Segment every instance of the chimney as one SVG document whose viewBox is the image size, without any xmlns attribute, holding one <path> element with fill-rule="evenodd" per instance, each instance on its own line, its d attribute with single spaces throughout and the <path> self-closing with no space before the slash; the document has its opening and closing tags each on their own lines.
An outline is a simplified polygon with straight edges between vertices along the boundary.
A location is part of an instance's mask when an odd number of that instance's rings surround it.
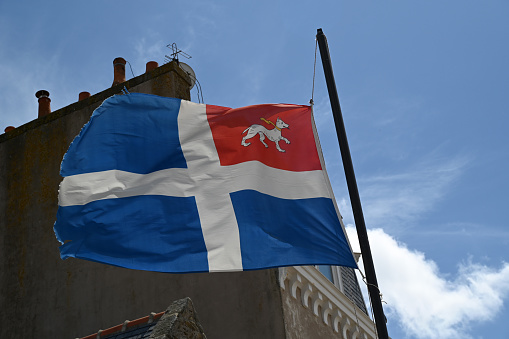
<svg viewBox="0 0 509 339">
<path fill-rule="evenodd" d="M 125 74 L 125 68 L 126 60 L 120 57 L 113 59 L 114 71 L 114 80 L 112 86 L 112 87 L 126 81 Z"/>
<path fill-rule="evenodd" d="M 85 92 L 80 92 L 79 95 L 79 99 L 78 101 L 84 100 L 85 99 L 91 96 L 92 95 L 88 92 L 84 91 Z"/>
<path fill-rule="evenodd" d="M 38 99 L 39 106 L 38 111 L 38 118 L 45 116 L 51 113 L 51 111 L 50 104 L 51 100 L 49 97 L 49 92 L 45 90 L 38 90 L 35 95 Z"/>
<path fill-rule="evenodd" d="M 146 63 L 146 73 L 150 72 L 151 71 L 152 71 L 158 67 L 158 63 L 155 61 L 150 61 Z"/>
<path fill-rule="evenodd" d="M 11 131 L 15 129 L 15 127 L 13 126 L 9 126 L 5 128 L 4 132 L 6 133 Z"/>
</svg>

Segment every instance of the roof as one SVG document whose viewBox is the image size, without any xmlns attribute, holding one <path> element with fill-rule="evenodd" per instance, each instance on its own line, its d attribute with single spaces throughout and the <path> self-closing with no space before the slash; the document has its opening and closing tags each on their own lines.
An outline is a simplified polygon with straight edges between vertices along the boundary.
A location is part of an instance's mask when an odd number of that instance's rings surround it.
<svg viewBox="0 0 509 339">
<path fill-rule="evenodd" d="M 126 321 L 122 324 L 103 330 L 97 332 L 80 339 L 140 339 L 169 338 L 184 338 L 206 339 L 206 337 L 196 315 L 192 302 L 190 298 L 185 298 L 173 302 L 164 312 L 157 313 L 152 313 L 148 316 L 131 321 Z"/>
<path fill-rule="evenodd" d="M 104 339 L 136 339 L 149 338 L 150 334 L 151 334 L 153 329 L 159 320 L 165 312 L 161 312 L 159 313 L 152 313 L 148 316 L 143 317 L 132 321 L 127 320 L 123 323 L 107 329 L 105 330 L 100 330 L 96 333 L 87 336 L 80 339 L 95 339 L 99 338 Z"/>
</svg>

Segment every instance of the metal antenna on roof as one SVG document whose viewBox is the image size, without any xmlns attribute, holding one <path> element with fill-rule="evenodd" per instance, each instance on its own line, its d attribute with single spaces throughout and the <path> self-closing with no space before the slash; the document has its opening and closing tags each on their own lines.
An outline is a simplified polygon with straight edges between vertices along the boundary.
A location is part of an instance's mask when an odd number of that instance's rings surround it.
<svg viewBox="0 0 509 339">
<path fill-rule="evenodd" d="M 171 49 L 172 50 L 172 54 L 170 56 L 166 55 L 165 56 L 165 62 L 167 63 L 175 60 L 175 62 L 176 60 L 178 65 L 179 61 L 179 54 L 187 59 L 189 59 L 193 57 L 186 53 L 181 50 L 179 50 L 176 43 L 171 43 L 173 44 L 168 44 L 166 47 Z"/>
<path fill-rule="evenodd" d="M 182 62 L 179 62 L 179 54 L 189 60 L 192 56 L 184 52 L 178 48 L 176 43 L 172 43 L 167 45 L 166 47 L 172 50 L 171 56 L 165 55 L 165 63 L 168 63 L 172 61 L 176 61 L 178 66 L 190 77 L 191 82 L 190 86 L 190 90 L 194 87 L 196 82 L 197 94 L 198 102 L 203 103 L 203 93 L 201 89 L 201 86 L 192 68 L 188 65 Z"/>
</svg>

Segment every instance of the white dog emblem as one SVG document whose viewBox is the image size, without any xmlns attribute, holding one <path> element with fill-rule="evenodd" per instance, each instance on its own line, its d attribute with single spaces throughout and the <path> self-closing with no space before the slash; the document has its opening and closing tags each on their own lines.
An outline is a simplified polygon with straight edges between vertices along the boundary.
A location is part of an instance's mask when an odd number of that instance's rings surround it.
<svg viewBox="0 0 509 339">
<path fill-rule="evenodd" d="M 260 125 L 256 124 L 252 125 L 242 132 L 243 135 L 247 130 L 247 134 L 242 139 L 241 144 L 246 147 L 250 145 L 250 142 L 246 143 L 246 140 L 252 138 L 258 134 L 260 142 L 267 148 L 268 146 L 264 141 L 265 137 L 274 142 L 278 151 L 282 152 L 286 152 L 285 150 L 281 149 L 278 143 L 281 140 L 285 141 L 288 145 L 291 141 L 282 136 L 281 130 L 285 128 L 289 128 L 289 125 L 284 122 L 278 117 L 276 123 L 276 124 L 263 118 L 259 118 L 266 123 L 274 125 L 274 128 L 270 130 Z"/>
</svg>

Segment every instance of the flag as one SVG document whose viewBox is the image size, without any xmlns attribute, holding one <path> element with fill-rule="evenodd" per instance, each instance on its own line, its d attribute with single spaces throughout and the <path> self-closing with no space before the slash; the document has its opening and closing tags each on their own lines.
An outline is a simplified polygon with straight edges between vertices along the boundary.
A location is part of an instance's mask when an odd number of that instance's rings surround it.
<svg viewBox="0 0 509 339">
<path fill-rule="evenodd" d="M 116 95 L 104 101 L 71 144 L 61 163 L 61 174 L 64 178 L 60 185 L 57 217 L 54 228 L 57 239 L 61 242 L 60 251 L 62 259 L 73 257 L 134 269 L 167 272 L 239 271 L 283 266 L 320 264 L 356 267 L 332 193 L 325 170 L 310 107 L 299 105 L 257 105 L 234 109 L 145 94 L 130 93 L 126 95 Z"/>
</svg>

